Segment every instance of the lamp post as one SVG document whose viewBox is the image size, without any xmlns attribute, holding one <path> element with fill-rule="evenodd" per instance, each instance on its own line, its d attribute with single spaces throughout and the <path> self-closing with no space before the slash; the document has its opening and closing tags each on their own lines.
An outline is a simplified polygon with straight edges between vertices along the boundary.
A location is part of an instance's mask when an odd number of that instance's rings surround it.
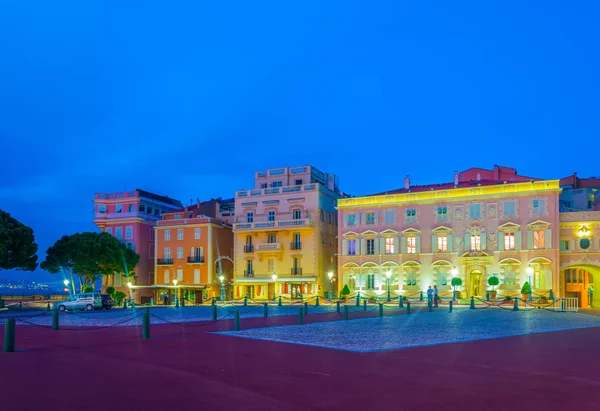
<svg viewBox="0 0 600 411">
<path fill-rule="evenodd" d="M 391 271 L 389 270 L 385 273 L 387 280 L 387 301 L 390 302 L 391 300 L 390 283 L 391 275 Z"/>
<path fill-rule="evenodd" d="M 529 286 L 528 301 L 531 301 L 532 299 L 531 295 L 532 293 L 532 286 L 531 279 L 533 272 L 534 274 L 534 269 L 529 265 L 526 270 L 526 271 L 528 275 L 529 282 Z"/>
<path fill-rule="evenodd" d="M 130 303 L 134 302 L 133 301 L 132 290 L 132 283 L 130 282 L 128 282 L 127 285 L 129 292 L 130 299 Z"/>
<path fill-rule="evenodd" d="M 69 284 L 69 280 L 65 279 L 63 282 L 63 283 L 67 289 L 69 293 L 69 296 L 72 296 L 71 290 L 68 286 Z"/>
<path fill-rule="evenodd" d="M 329 300 L 331 303 L 332 299 L 332 293 L 333 284 L 332 286 L 333 280 L 333 272 L 330 272 L 327 274 L 330 281 L 330 285 Z"/>
<path fill-rule="evenodd" d="M 454 279 L 458 274 L 458 269 L 454 266 L 451 270 L 451 274 L 453 278 Z M 455 291 L 456 286 L 454 282 L 455 281 L 452 281 L 453 289 L 453 301 L 456 301 L 456 289 Z"/>
<path fill-rule="evenodd" d="M 272 277 L 274 284 L 274 296 L 273 300 L 276 301 L 277 283 L 277 276 L 275 272 L 274 272 L 272 276 Z"/>
<path fill-rule="evenodd" d="M 177 307 L 179 306 L 178 302 L 178 298 L 177 279 L 175 279 L 173 280 L 174 288 L 174 294 L 175 306 Z"/>
<path fill-rule="evenodd" d="M 220 301 L 223 302 L 224 302 L 225 290 L 224 281 L 225 277 L 221 274 L 219 277 L 220 283 Z"/>
</svg>

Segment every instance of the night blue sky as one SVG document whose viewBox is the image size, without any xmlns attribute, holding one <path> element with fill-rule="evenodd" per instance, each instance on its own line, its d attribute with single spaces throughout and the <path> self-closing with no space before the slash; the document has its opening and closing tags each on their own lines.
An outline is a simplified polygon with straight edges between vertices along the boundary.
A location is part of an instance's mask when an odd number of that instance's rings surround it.
<svg viewBox="0 0 600 411">
<path fill-rule="evenodd" d="M 415 184 L 451 181 L 453 171 L 496 164 L 516 167 L 520 174 L 555 179 L 578 171 L 580 176 L 598 175 L 600 92 L 600 3 L 596 1 L 424 1 L 199 1 L 173 2 L 88 0 L 56 1 L 0 0 L 0 135 L 2 150 L 0 165 L 0 207 L 34 228 L 42 252 L 63 234 L 96 229 L 92 222 L 92 199 L 95 192 L 141 188 L 181 199 L 233 196 L 234 191 L 251 187 L 254 170 L 307 163 L 340 175 L 342 190 L 357 195 L 400 187 L 407 173 Z M 39 273 L 18 276 L 49 278 Z"/>
</svg>

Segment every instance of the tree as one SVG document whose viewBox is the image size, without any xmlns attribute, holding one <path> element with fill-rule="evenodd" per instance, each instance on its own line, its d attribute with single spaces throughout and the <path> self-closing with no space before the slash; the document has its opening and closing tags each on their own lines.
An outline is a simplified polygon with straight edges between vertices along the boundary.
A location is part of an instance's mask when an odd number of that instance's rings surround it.
<svg viewBox="0 0 600 411">
<path fill-rule="evenodd" d="M 343 290 L 342 288 L 341 295 L 342 295 L 346 296 L 350 294 L 350 290 L 347 284 L 345 286 L 344 284 Z"/>
<path fill-rule="evenodd" d="M 86 286 L 83 288 L 83 292 L 86 293 L 94 292 L 94 287 L 92 286 Z"/>
<path fill-rule="evenodd" d="M 26 271 L 34 271 L 37 267 L 37 254 L 38 246 L 35 242 L 33 231 L 31 228 L 23 224 L 14 218 L 7 212 L 0 210 L 0 269 L 14 269 Z"/>
<path fill-rule="evenodd" d="M 122 301 L 126 298 L 126 294 L 120 291 L 119 291 L 114 294 L 114 298 L 117 305 L 119 305 L 121 301 Z"/>
<path fill-rule="evenodd" d="M 112 297 L 114 298 L 114 293 L 115 295 L 116 289 L 114 287 L 110 286 L 106 288 L 106 293 Z"/>
<path fill-rule="evenodd" d="M 499 284 L 499 280 L 498 277 L 494 276 L 491 276 L 488 280 L 488 284 L 493 288 Z"/>
</svg>

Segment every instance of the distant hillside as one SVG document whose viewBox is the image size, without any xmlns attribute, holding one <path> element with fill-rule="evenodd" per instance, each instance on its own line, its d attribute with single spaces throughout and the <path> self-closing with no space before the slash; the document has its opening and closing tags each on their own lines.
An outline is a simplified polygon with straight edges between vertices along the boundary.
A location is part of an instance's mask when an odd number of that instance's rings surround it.
<svg viewBox="0 0 600 411">
<path fill-rule="evenodd" d="M 0 295 L 19 295 L 42 294 L 64 294 L 64 285 L 59 282 L 47 283 L 42 283 L 26 280 L 16 280 L 0 279 Z"/>
</svg>

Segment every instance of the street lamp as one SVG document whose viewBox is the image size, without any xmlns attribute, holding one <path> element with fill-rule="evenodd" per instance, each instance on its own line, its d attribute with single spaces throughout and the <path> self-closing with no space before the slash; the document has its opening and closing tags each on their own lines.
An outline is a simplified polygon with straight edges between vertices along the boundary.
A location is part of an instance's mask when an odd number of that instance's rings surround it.
<svg viewBox="0 0 600 411">
<path fill-rule="evenodd" d="M 278 277 L 277 276 L 275 272 L 274 272 L 272 276 L 272 277 L 274 284 L 274 296 L 273 301 L 276 301 L 276 296 L 277 284 L 276 282 Z"/>
<path fill-rule="evenodd" d="M 451 270 L 451 274 L 453 278 L 454 279 L 458 274 L 458 269 L 454 266 Z M 454 281 L 452 281 L 453 289 L 453 301 L 456 301 L 456 289 L 455 291 L 456 286 Z"/>
<path fill-rule="evenodd" d="M 69 280 L 65 279 L 63 282 L 63 283 L 65 287 L 68 291 L 70 296 L 71 296 L 71 290 L 68 286 L 69 284 Z"/>
<path fill-rule="evenodd" d="M 174 288 L 174 295 L 176 309 L 179 305 L 178 298 L 177 279 L 175 279 L 173 280 Z"/>
<path fill-rule="evenodd" d="M 532 291 L 531 292 L 532 286 L 531 279 L 533 272 L 534 274 L 534 269 L 529 265 L 526 270 L 529 280 L 529 286 L 528 301 L 531 301 L 532 299 L 531 295 Z"/>
<path fill-rule="evenodd" d="M 332 287 L 333 277 L 333 272 L 330 272 L 327 274 L 330 281 L 330 288 L 329 299 L 331 302 L 332 298 L 332 294 L 333 294 L 332 290 L 333 286 Z"/>
<path fill-rule="evenodd" d="M 220 283 L 220 299 L 223 303 L 224 301 L 224 293 L 225 295 L 224 281 L 225 277 L 221 274 L 219 277 Z"/>
<path fill-rule="evenodd" d="M 391 275 L 392 275 L 390 270 L 389 270 L 385 273 L 387 280 L 387 286 L 388 290 L 387 297 L 387 301 L 389 302 L 391 301 L 390 284 Z"/>
</svg>

